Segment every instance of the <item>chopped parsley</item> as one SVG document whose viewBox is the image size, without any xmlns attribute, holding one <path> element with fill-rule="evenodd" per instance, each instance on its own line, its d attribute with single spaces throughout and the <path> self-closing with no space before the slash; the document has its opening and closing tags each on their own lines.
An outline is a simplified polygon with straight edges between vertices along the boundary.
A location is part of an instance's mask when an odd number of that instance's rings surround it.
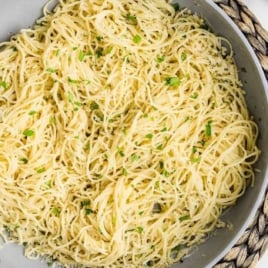
<svg viewBox="0 0 268 268">
<path fill-rule="evenodd" d="M 91 209 L 90 208 L 86 208 L 85 210 L 85 214 L 88 215 L 89 215 L 95 212 Z"/>
<path fill-rule="evenodd" d="M 95 110 L 99 109 L 99 107 L 98 103 L 97 103 L 94 101 L 90 103 L 90 108 L 92 111 Z"/>
<path fill-rule="evenodd" d="M 163 56 L 158 56 L 156 59 L 157 64 L 158 63 L 162 63 L 165 59 L 165 57 Z"/>
<path fill-rule="evenodd" d="M 96 53 L 97 58 L 99 58 L 103 56 L 103 50 L 102 49 L 98 49 L 97 48 Z"/>
<path fill-rule="evenodd" d="M 131 161 L 132 163 L 138 160 L 139 158 L 140 157 L 136 154 L 133 154 L 131 157 Z"/>
<path fill-rule="evenodd" d="M 128 14 L 124 16 L 124 17 L 129 24 L 137 25 L 137 17 L 134 15 L 132 15 L 128 13 Z"/>
<path fill-rule="evenodd" d="M 58 217 L 60 214 L 60 209 L 56 207 L 54 207 L 51 209 L 51 213 L 56 216 Z"/>
<path fill-rule="evenodd" d="M 89 200 L 82 200 L 84 201 L 80 201 L 82 202 L 80 203 L 82 208 L 90 205 L 91 203 L 91 201 Z"/>
<path fill-rule="evenodd" d="M 101 36 L 96 36 L 97 41 L 102 41 L 103 39 L 103 37 Z"/>
<path fill-rule="evenodd" d="M 50 73 L 56 73 L 57 71 L 57 69 L 51 68 L 47 68 L 46 71 Z"/>
<path fill-rule="evenodd" d="M 23 135 L 26 137 L 30 137 L 34 135 L 35 132 L 34 131 L 30 129 L 27 129 L 23 131 Z"/>
<path fill-rule="evenodd" d="M 134 43 L 138 44 L 139 43 L 140 43 L 142 39 L 141 36 L 137 35 L 133 36 L 133 39 L 132 39 Z"/>
<path fill-rule="evenodd" d="M 69 76 L 68 78 L 68 82 L 74 84 L 80 83 L 78 82 L 80 81 L 70 78 Z"/>
<path fill-rule="evenodd" d="M 28 114 L 31 116 L 36 114 L 38 112 L 34 110 L 31 110 Z"/>
<path fill-rule="evenodd" d="M 87 55 L 82 51 L 81 52 L 80 50 L 79 55 L 78 57 L 79 61 L 83 61 L 85 56 Z"/>
<path fill-rule="evenodd" d="M 125 156 L 125 154 L 121 148 L 117 148 L 117 151 L 120 156 L 123 157 Z"/>
<path fill-rule="evenodd" d="M 165 84 L 171 86 L 179 86 L 181 82 L 179 78 L 176 76 L 174 77 L 169 77 L 165 79 Z"/>
<path fill-rule="evenodd" d="M 122 174 L 123 176 L 127 176 L 128 174 L 127 169 L 126 168 L 122 168 Z"/>
<path fill-rule="evenodd" d="M 1 81 L 0 83 L 0 87 L 4 88 L 6 90 L 8 86 L 7 87 L 7 82 L 5 81 Z"/>
<path fill-rule="evenodd" d="M 189 97 L 193 99 L 197 99 L 198 97 L 198 93 L 194 92 L 196 93 L 194 93 Z"/>
<path fill-rule="evenodd" d="M 46 171 L 45 167 L 41 167 L 37 169 L 36 168 L 36 172 L 40 174 L 45 172 Z"/>
<path fill-rule="evenodd" d="M 209 121 L 208 122 L 205 127 L 205 134 L 207 137 L 211 137 L 212 133 L 212 130 L 211 125 L 212 121 L 211 120 Z"/>
<path fill-rule="evenodd" d="M 179 219 L 180 222 L 185 221 L 190 219 L 190 215 L 188 213 L 187 215 L 181 216 Z"/>
<path fill-rule="evenodd" d="M 190 158 L 191 163 L 200 163 L 201 159 L 201 157 L 194 157 Z"/>
<path fill-rule="evenodd" d="M 184 61 L 187 59 L 187 54 L 184 52 L 182 52 L 181 56 L 181 60 Z"/>
<path fill-rule="evenodd" d="M 174 9 L 176 12 L 180 10 L 180 7 L 178 3 L 174 3 L 172 4 L 171 4 Z"/>
<path fill-rule="evenodd" d="M 28 162 L 28 159 L 26 158 L 20 158 L 19 160 L 25 164 L 29 163 Z"/>
<path fill-rule="evenodd" d="M 151 133 L 147 134 L 145 137 L 148 139 L 152 139 L 153 138 L 153 134 Z"/>
<path fill-rule="evenodd" d="M 136 231 L 140 234 L 145 230 L 141 227 L 139 225 L 136 229 Z"/>
<path fill-rule="evenodd" d="M 197 148 L 198 147 L 194 146 L 192 148 L 192 153 L 196 153 L 197 152 Z"/>
<path fill-rule="evenodd" d="M 158 150 L 162 150 L 163 148 L 163 144 L 161 144 L 157 146 L 156 149 Z"/>
</svg>

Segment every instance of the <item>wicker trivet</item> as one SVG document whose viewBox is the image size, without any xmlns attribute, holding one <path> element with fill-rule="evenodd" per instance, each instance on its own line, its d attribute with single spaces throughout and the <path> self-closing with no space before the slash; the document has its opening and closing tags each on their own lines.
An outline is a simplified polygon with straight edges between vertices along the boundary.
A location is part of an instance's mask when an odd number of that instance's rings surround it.
<svg viewBox="0 0 268 268">
<path fill-rule="evenodd" d="M 251 224 L 236 244 L 230 251 L 214 268 L 254 268 L 262 255 L 268 247 L 268 192 L 267 190 L 263 202 Z M 231 17 L 245 35 L 256 53 L 265 73 L 267 80 L 268 78 L 268 33 L 262 26 L 254 14 L 250 11 L 242 0 L 212 0 L 216 3 L 225 11 L 227 15 Z"/>
</svg>

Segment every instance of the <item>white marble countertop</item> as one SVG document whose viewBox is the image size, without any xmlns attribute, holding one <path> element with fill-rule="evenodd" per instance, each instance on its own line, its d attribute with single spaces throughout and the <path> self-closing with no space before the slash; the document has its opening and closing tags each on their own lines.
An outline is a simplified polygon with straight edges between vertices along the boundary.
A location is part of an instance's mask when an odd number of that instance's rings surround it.
<svg viewBox="0 0 268 268">
<path fill-rule="evenodd" d="M 265 28 L 268 30 L 268 0 L 244 0 L 244 1 L 252 12 L 255 14 Z M 268 266 L 268 249 L 267 251 L 261 259 L 256 268 L 267 268 Z"/>
</svg>

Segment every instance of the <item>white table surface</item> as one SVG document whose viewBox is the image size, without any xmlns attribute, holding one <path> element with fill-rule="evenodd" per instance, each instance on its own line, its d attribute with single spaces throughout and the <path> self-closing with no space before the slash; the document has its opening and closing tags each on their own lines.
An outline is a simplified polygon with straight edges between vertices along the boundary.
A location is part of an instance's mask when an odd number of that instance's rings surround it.
<svg viewBox="0 0 268 268">
<path fill-rule="evenodd" d="M 268 30 L 268 0 L 244 0 L 247 5 L 250 9 L 257 17 L 265 28 Z M 261 259 L 256 268 L 267 268 L 268 266 L 268 250 Z"/>
</svg>

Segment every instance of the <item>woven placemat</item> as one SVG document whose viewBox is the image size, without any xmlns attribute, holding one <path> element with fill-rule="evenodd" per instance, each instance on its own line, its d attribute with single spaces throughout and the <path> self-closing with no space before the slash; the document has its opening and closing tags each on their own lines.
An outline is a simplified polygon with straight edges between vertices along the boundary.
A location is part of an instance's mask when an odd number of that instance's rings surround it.
<svg viewBox="0 0 268 268">
<path fill-rule="evenodd" d="M 230 251 L 214 268 L 254 268 L 265 251 L 268 247 L 268 191 L 266 191 L 263 202 L 252 222 L 237 243 Z M 231 17 L 245 35 L 255 52 L 262 66 L 267 79 L 268 81 L 268 33 L 261 25 L 259 21 L 253 13 L 248 8 L 242 0 L 212 0 L 222 8 L 229 17 Z"/>
</svg>

